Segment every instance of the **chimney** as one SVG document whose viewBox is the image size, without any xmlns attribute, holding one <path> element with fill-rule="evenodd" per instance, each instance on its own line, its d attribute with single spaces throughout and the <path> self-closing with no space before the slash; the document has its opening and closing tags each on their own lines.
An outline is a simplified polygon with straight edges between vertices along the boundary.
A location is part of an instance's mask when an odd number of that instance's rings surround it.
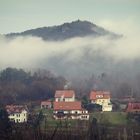
<svg viewBox="0 0 140 140">
<path fill-rule="evenodd" d="M 71 85 L 70 81 L 69 83 L 68 81 L 64 86 L 64 90 L 66 90 L 70 89 Z"/>
<path fill-rule="evenodd" d="M 68 85 L 64 85 L 64 90 L 68 90 Z"/>
</svg>

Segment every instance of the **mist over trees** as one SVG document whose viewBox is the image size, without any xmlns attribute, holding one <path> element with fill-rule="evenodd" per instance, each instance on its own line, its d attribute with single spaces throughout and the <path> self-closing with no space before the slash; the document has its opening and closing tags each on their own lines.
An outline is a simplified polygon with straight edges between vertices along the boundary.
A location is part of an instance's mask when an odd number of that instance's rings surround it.
<svg viewBox="0 0 140 140">
<path fill-rule="evenodd" d="M 140 98 L 140 85 L 139 87 L 140 81 L 140 76 L 128 78 L 129 79 L 122 77 L 124 76 L 118 75 L 113 74 L 115 75 L 104 73 L 102 73 L 98 75 L 94 75 L 94 74 L 87 78 L 83 80 L 79 81 L 74 81 L 72 84 L 72 86 L 77 92 L 80 96 L 78 97 L 84 97 L 85 95 L 89 97 L 89 94 L 91 90 L 101 90 L 110 91 L 113 98 L 122 98 L 128 96 L 136 97 Z"/>
<path fill-rule="evenodd" d="M 0 103 L 2 104 L 19 103 L 24 103 L 30 101 L 36 101 L 43 100 L 51 98 L 53 98 L 55 93 L 55 90 L 64 89 L 64 86 L 69 82 L 64 77 L 55 75 L 51 72 L 46 70 L 39 70 L 35 72 L 27 72 L 23 69 L 11 68 L 10 67 L 5 69 L 0 72 Z M 123 81 L 117 77 L 115 78 L 110 75 L 105 73 L 101 73 L 100 75 L 92 75 L 88 78 L 86 79 L 82 79 L 79 83 L 79 79 L 72 82 L 71 81 L 69 87 L 67 88 L 75 90 L 76 94 L 76 96 L 80 99 L 84 98 L 85 97 L 87 101 L 91 90 L 104 90 L 111 91 L 112 95 L 112 97 L 120 97 L 129 96 L 140 97 L 139 93 L 140 91 L 139 82 L 140 84 L 140 76 L 136 77 L 135 81 L 132 83 L 129 81 Z"/>
</svg>

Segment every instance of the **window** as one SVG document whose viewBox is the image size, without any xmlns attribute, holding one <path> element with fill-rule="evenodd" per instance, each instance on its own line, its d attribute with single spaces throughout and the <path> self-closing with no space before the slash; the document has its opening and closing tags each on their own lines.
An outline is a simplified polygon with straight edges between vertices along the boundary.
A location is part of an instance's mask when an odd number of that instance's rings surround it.
<svg viewBox="0 0 140 140">
<path fill-rule="evenodd" d="M 82 116 L 82 118 L 87 118 L 87 116 Z"/>
<path fill-rule="evenodd" d="M 96 95 L 96 98 L 103 98 L 103 95 Z"/>
<path fill-rule="evenodd" d="M 20 117 L 20 114 L 15 115 L 18 117 Z"/>
</svg>

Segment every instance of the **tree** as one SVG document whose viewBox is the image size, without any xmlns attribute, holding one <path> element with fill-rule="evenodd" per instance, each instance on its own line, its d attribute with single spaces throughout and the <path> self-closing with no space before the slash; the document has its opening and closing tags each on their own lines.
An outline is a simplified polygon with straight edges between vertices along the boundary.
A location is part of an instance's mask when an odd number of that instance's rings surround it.
<svg viewBox="0 0 140 140">
<path fill-rule="evenodd" d="M 11 68 L 7 68 L 1 72 L 0 75 L 0 80 L 6 83 L 12 82 L 15 81 L 21 81 L 26 83 L 27 82 L 28 82 L 29 77 L 30 79 L 30 73 L 28 73 L 21 69 Z"/>
<path fill-rule="evenodd" d="M 82 103 L 84 106 L 88 104 L 89 103 L 88 99 L 86 95 L 85 94 L 82 98 Z"/>
<path fill-rule="evenodd" d="M 94 117 L 90 125 L 89 130 L 89 140 L 99 140 L 99 130 L 97 122 L 97 119 L 95 118 Z"/>
<path fill-rule="evenodd" d="M 12 130 L 10 120 L 9 122 L 8 114 L 5 109 L 1 108 L 0 111 L 0 136 L 1 140 L 6 140 L 10 138 Z"/>
</svg>

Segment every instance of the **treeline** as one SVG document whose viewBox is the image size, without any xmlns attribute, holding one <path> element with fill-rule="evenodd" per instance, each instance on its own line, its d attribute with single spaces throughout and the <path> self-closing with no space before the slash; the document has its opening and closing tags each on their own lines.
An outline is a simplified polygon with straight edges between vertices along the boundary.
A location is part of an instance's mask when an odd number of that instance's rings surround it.
<svg viewBox="0 0 140 140">
<path fill-rule="evenodd" d="M 36 72 L 27 72 L 22 69 L 10 68 L 6 68 L 0 72 L 0 103 L 3 104 L 17 103 L 22 102 L 39 100 L 52 98 L 54 97 L 54 93 L 56 89 L 63 89 L 64 86 L 66 82 L 65 78 L 60 76 L 56 76 L 49 71 L 45 70 L 39 70 Z"/>
<path fill-rule="evenodd" d="M 12 68 L 7 68 L 5 69 L 0 71 L 0 103 L 3 104 L 18 103 L 31 101 L 42 100 L 46 99 L 53 98 L 56 89 L 63 89 L 65 84 L 67 83 L 66 79 L 64 77 L 55 75 L 49 71 L 45 70 L 38 70 L 34 72 L 28 71 L 28 72 L 22 69 Z M 86 79 L 79 80 L 75 79 L 70 82 L 69 88 L 75 90 L 77 98 L 81 99 L 85 97 L 87 101 L 90 91 L 94 89 L 99 90 L 103 90 L 110 91 L 112 96 L 113 97 L 117 97 L 132 96 L 138 99 L 140 98 L 140 85 L 139 87 L 140 80 L 140 76 L 134 77 L 134 79 L 130 80 L 124 78 L 124 77 L 120 78 L 120 76 L 112 76 L 108 74 L 104 73 L 99 74 L 101 75 L 94 75 L 94 74 Z"/>
</svg>

